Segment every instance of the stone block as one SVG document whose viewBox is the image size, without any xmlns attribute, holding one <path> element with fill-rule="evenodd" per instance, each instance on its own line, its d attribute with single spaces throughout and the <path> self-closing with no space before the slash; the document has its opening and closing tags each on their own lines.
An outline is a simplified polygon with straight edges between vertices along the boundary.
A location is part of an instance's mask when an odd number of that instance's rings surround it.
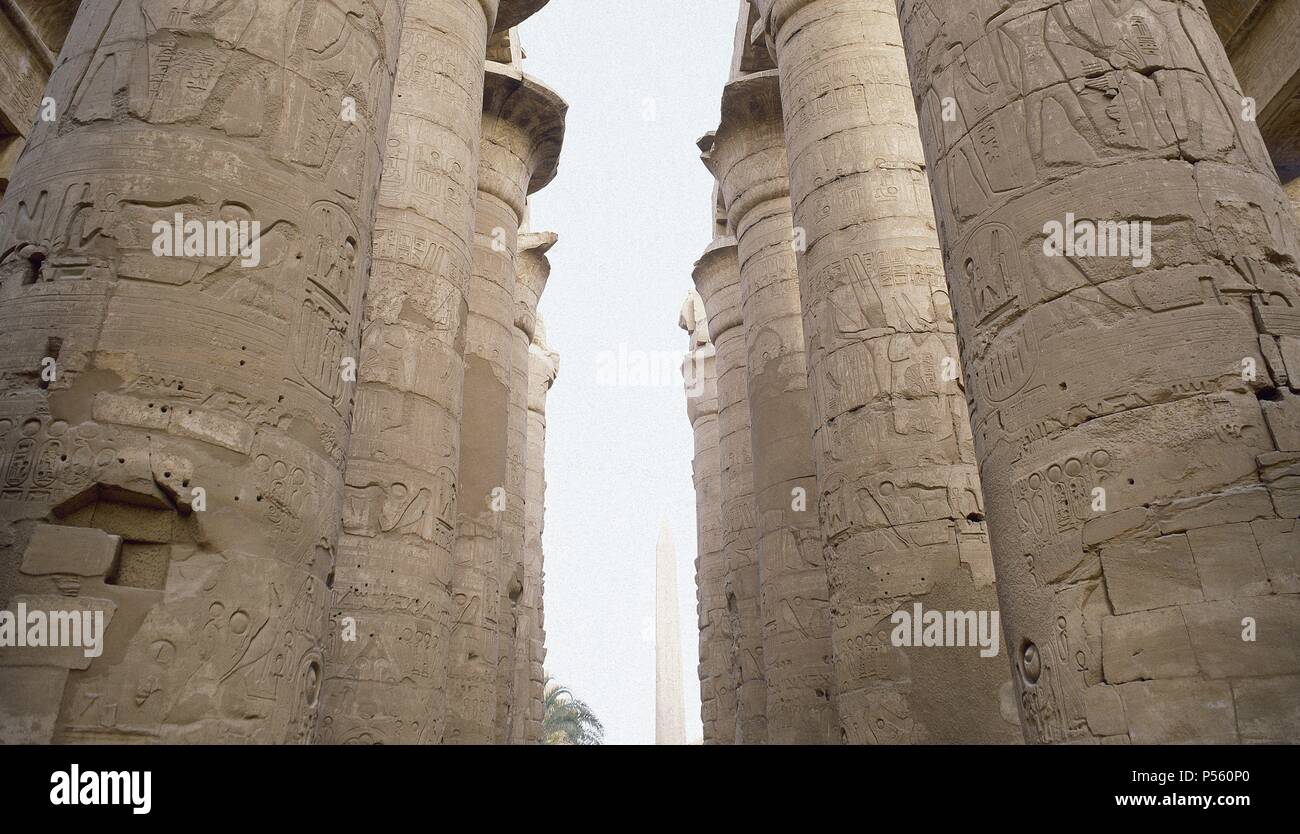
<svg viewBox="0 0 1300 834">
<path fill-rule="evenodd" d="M 1276 337 L 1270 335 L 1262 334 L 1259 338 L 1261 352 L 1270 375 L 1275 383 L 1279 386 L 1286 386 L 1288 382 L 1287 370 Z"/>
<path fill-rule="evenodd" d="M 1274 593 L 1300 593 L 1300 521 L 1284 519 L 1256 520 L 1251 526 Z"/>
<path fill-rule="evenodd" d="M 1103 548 L 1101 559 L 1109 596 L 1117 613 L 1128 613 L 1190 602 L 1200 602 L 1203 597 L 1188 539 L 1185 535 L 1175 534 L 1143 542 L 1126 542 L 1118 546 Z"/>
<path fill-rule="evenodd" d="M 1272 595 L 1228 601 L 1207 602 L 1183 607 L 1182 612 L 1201 671 L 1210 678 L 1291 674 L 1300 672 L 1300 597 Z M 1243 639 L 1245 618 L 1253 618 L 1255 625 L 1255 637 L 1253 641 Z"/>
<path fill-rule="evenodd" d="M 1283 402 L 1261 401 L 1261 408 L 1267 425 L 1278 449 L 1282 451 L 1300 451 L 1300 401 L 1294 396 L 1288 396 Z"/>
<path fill-rule="evenodd" d="M 102 501 L 96 505 L 93 518 L 96 527 L 120 536 L 124 539 L 146 542 L 165 543 L 172 541 L 173 535 L 173 524 L 177 517 L 175 512 L 169 509 L 164 510 L 110 501 Z"/>
<path fill-rule="evenodd" d="M 1265 678 L 1243 678 L 1232 681 L 1232 689 L 1235 697 L 1238 728 L 1243 742 L 1294 744 L 1300 739 L 1300 675 Z"/>
<path fill-rule="evenodd" d="M 1083 526 L 1082 540 L 1085 547 L 1091 547 L 1122 535 L 1136 531 L 1145 525 L 1148 515 L 1145 508 L 1136 507 L 1125 509 L 1088 519 Z"/>
<path fill-rule="evenodd" d="M 0 744 L 52 744 L 62 698 L 54 697 L 63 691 L 68 675 L 68 668 L 34 666 L 0 666 L 0 691 L 4 696 L 0 701 Z"/>
<path fill-rule="evenodd" d="M 1231 744 L 1238 741 L 1232 691 L 1228 682 L 1189 679 L 1132 682 L 1117 686 L 1128 721 L 1130 740 L 1138 744 L 1205 743 Z"/>
<path fill-rule="evenodd" d="M 1128 726 L 1124 714 L 1122 702 L 1117 687 L 1102 685 L 1094 685 L 1083 690 L 1085 713 L 1091 733 L 1096 736 L 1114 736 L 1123 734 L 1127 738 Z"/>
<path fill-rule="evenodd" d="M 1198 675 L 1198 666 L 1179 607 L 1169 607 L 1156 610 L 1103 618 L 1103 668 L 1105 680 L 1113 685 L 1137 680 L 1188 677 Z"/>
<path fill-rule="evenodd" d="M 171 416 L 165 406 L 161 403 L 135 397 L 107 392 L 101 392 L 95 395 L 92 409 L 93 417 L 97 422 L 123 425 L 155 430 L 166 430 L 171 420 Z"/>
<path fill-rule="evenodd" d="M 1300 390 L 1300 336 L 1282 336 L 1278 339 L 1280 350 L 1290 383 L 1293 390 Z"/>
<path fill-rule="evenodd" d="M 87 577 L 103 577 L 110 571 L 121 547 L 122 539 L 98 529 L 38 524 L 24 554 L 21 571 L 28 575 L 70 574 Z"/>
<path fill-rule="evenodd" d="M 32 612 L 40 612 L 42 625 L 41 645 L 12 646 L 0 651 L 0 666 L 39 666 L 73 670 L 86 670 L 94 658 L 86 653 L 90 651 L 97 656 L 103 652 L 109 627 L 118 604 L 110 599 L 50 594 L 32 595 L 19 594 L 13 597 L 8 611 L 16 616 L 21 612 L 26 612 L 25 620 L 33 620 Z M 17 621 L 16 628 L 27 628 L 29 623 Z"/>
<path fill-rule="evenodd" d="M 1286 518 L 1300 518 L 1300 452 L 1276 452 L 1257 456 L 1260 478 L 1269 490 L 1277 515 Z"/>
<path fill-rule="evenodd" d="M 1168 506 L 1160 508 L 1157 514 L 1160 533 L 1165 534 L 1181 532 L 1202 527 L 1207 527 L 1271 517 L 1276 516 L 1268 490 L 1263 487 L 1255 486 L 1213 496 L 1204 496 L 1174 502 Z"/>
<path fill-rule="evenodd" d="M 1187 535 L 1206 600 L 1234 599 L 1271 593 L 1266 569 L 1258 549 L 1251 525 L 1245 522 L 1190 530 Z"/>
</svg>

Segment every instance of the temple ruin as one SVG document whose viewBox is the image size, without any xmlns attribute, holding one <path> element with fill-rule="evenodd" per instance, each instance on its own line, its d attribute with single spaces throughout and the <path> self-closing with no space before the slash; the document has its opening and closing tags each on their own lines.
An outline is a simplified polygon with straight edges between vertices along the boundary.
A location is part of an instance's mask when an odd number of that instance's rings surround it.
<svg viewBox="0 0 1300 834">
<path fill-rule="evenodd" d="M 5 0 L 0 21 L 5 194 L 0 216 L 1 369 L 0 585 L 9 604 L 103 610 L 108 621 L 103 655 L 10 652 L 0 664 L 0 738 L 16 742 L 533 743 L 540 739 L 544 630 L 540 541 L 546 396 L 558 366 L 536 314 L 556 236 L 528 229 L 528 199 L 556 176 L 567 104 L 524 71 L 517 27 L 546 0 L 434 0 L 82 3 Z M 224 251 L 189 251 L 189 227 L 254 231 Z M 174 223 L 182 251 L 160 258 L 153 233 Z"/>
<path fill-rule="evenodd" d="M 696 149 L 713 184 L 708 243 L 684 288 L 686 415 L 694 434 L 699 674 L 705 744 L 1300 742 L 1300 98 L 1300 3 L 1293 0 L 739 0 L 730 74 Z M 560 368 L 538 311 L 558 235 L 530 227 L 530 200 L 558 176 L 568 104 L 526 70 L 519 28 L 549 0 L 0 0 L 0 608 L 103 618 L 101 651 L 0 647 L 0 743 L 529 744 L 542 741 L 546 399 Z M 674 657 L 663 652 L 662 740 L 684 742 Z M 660 609 L 673 608 L 670 546 L 660 552 Z"/>
<path fill-rule="evenodd" d="M 690 320 L 692 358 L 686 380 L 694 429 L 700 534 L 701 693 L 706 743 L 1251 742 L 1300 740 L 1293 706 L 1300 701 L 1300 351 L 1300 238 L 1297 233 L 1300 115 L 1300 4 L 1136 0 L 747 0 L 740 5 L 731 77 L 721 95 L 721 123 L 700 141 L 704 164 L 716 179 L 712 240 L 692 276 L 707 315 Z M 1006 654 L 990 655 L 951 631 L 996 611 Z M 936 624 L 934 638 L 911 639 L 913 612 Z"/>
</svg>

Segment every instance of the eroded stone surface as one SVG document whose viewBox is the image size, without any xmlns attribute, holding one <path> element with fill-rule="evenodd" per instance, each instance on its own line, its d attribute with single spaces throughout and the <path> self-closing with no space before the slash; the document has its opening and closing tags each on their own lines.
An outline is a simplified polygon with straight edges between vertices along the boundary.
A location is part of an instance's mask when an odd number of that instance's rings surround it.
<svg viewBox="0 0 1300 834">
<path fill-rule="evenodd" d="M 57 120 L 35 122 L 0 209 L 0 341 L 4 342 L 0 442 L 6 469 L 0 507 L 6 529 L 0 586 L 15 593 L 108 599 L 116 606 L 103 655 L 60 679 L 8 680 L 6 691 L 37 686 L 60 713 L 32 719 L 58 741 L 286 742 L 311 740 L 318 718 L 328 597 L 343 496 L 343 471 L 354 395 L 339 366 L 358 353 L 372 221 L 401 24 L 392 2 L 225 4 L 206 13 L 136 1 L 81 4 L 45 93 L 57 102 Z M 116 565 L 96 576 L 30 575 L 18 566 L 38 519 L 72 535 L 72 527 L 96 527 L 123 539 Z M 158 227 L 177 224 L 256 221 L 260 256 L 250 262 L 227 249 L 156 254 Z M 355 120 L 339 118 L 345 96 L 355 103 Z M 47 357 L 58 367 L 55 379 L 38 375 Z"/>
<path fill-rule="evenodd" d="M 511 742 L 536 743 L 542 740 L 543 701 L 545 680 L 543 665 L 545 658 L 544 555 L 543 542 L 546 482 L 545 475 L 546 400 L 559 372 L 559 354 L 547 345 L 543 320 L 538 315 L 529 349 L 528 420 L 526 457 L 524 566 L 516 651 L 516 693 L 528 692 L 526 701 L 516 697 L 516 707 L 513 714 Z"/>
<path fill-rule="evenodd" d="M 512 740 L 512 734 L 527 711 L 530 679 L 523 674 L 533 628 L 538 619 L 535 599 L 525 600 L 525 588 L 530 581 L 527 548 L 528 507 L 527 502 L 527 462 L 529 434 L 528 400 L 531 395 L 531 348 L 537 332 L 537 307 L 550 275 L 550 264 L 546 254 L 558 239 L 554 233 L 522 233 L 519 238 L 514 305 L 514 328 L 511 346 L 511 382 L 509 406 L 506 487 L 506 500 L 523 508 L 521 516 L 507 516 L 508 526 L 500 575 L 502 616 L 498 674 L 497 741 L 503 743 Z"/>
<path fill-rule="evenodd" d="M 1202 4 L 1153 0 L 1096 5 L 1085 22 L 1072 2 L 998 4 L 949 0 L 900 0 L 899 6 L 956 317 L 1007 637 L 1028 740 L 1061 741 L 1126 734 L 1135 742 L 1236 741 L 1244 738 L 1236 707 L 1240 681 L 1263 675 L 1292 675 L 1294 592 L 1272 586 L 1265 557 L 1297 510 L 1287 427 L 1300 403 L 1273 371 L 1296 330 L 1298 236 L 1295 217 L 1255 123 L 1241 117 L 1242 93 Z M 1050 222 L 1151 222 L 1150 259 L 1131 252 L 1062 252 L 1046 244 Z M 1093 722 L 1094 691 L 1114 685 L 1124 708 Z M 1284 734 L 1290 719 L 1280 713 L 1274 725 L 1255 713 L 1248 732 L 1255 738 Z M 1258 623 L 1258 640 L 1242 640 L 1246 617 Z M 1099 531 L 1090 528 L 1111 513 L 1122 517 Z M 1191 656 L 1177 626 L 1180 617 L 1190 636 Z M 1134 640 L 1149 640 L 1149 654 L 1135 652 Z M 1145 638 L 1133 632 L 1141 622 L 1153 629 Z"/>
<path fill-rule="evenodd" d="M 716 678 L 716 736 L 719 743 L 763 743 L 767 741 L 767 699 L 753 501 L 753 481 L 746 352 L 746 330 L 741 310 L 739 265 L 735 237 L 721 236 L 712 243 L 695 266 L 692 279 L 708 311 L 708 326 L 716 351 L 720 482 L 719 492 L 726 614 L 720 674 Z"/>
<path fill-rule="evenodd" d="M 822 743 L 832 740 L 835 726 L 829 593 L 816 506 L 816 469 L 810 432 L 812 404 L 808 381 L 778 77 L 774 69 L 742 76 L 729 83 L 723 93 L 722 121 L 706 161 L 720 184 L 730 228 L 735 228 L 740 275 L 740 303 L 745 326 L 753 469 L 753 486 L 766 671 L 768 740 L 775 743 Z"/>
<path fill-rule="evenodd" d="M 449 682 L 449 721 L 446 740 L 453 743 L 491 743 L 509 732 L 499 721 L 504 708 L 497 691 L 512 679 L 500 666 L 513 652 L 514 624 L 508 603 L 524 540 L 523 458 L 526 427 L 518 420 L 527 371 L 514 366 L 527 353 L 517 350 L 516 305 L 520 229 L 527 197 L 554 178 L 563 133 L 566 105 L 554 92 L 513 68 L 487 64 L 472 269 L 469 287 L 464 399 L 461 445 L 461 488 L 453 581 L 453 619 Z"/>
<path fill-rule="evenodd" d="M 689 350 L 683 364 L 688 416 L 692 426 L 694 438 L 693 480 L 696 496 L 697 544 L 696 576 L 699 641 L 699 671 L 704 744 L 734 742 L 735 697 L 727 682 L 729 647 L 725 552 L 723 548 L 717 369 L 716 350 L 709 335 L 707 308 L 699 292 L 692 290 L 679 313 L 679 326 L 689 334 Z"/>
<path fill-rule="evenodd" d="M 342 527 L 336 571 L 324 696 L 325 742 L 439 743 L 445 728 L 452 550 L 456 517 L 467 286 L 469 278 L 487 19 L 478 0 L 411 0 L 405 6 L 393 109 L 388 129 L 375 225 L 373 264 L 367 295 Z M 343 639 L 349 621 L 357 639 Z"/>
<path fill-rule="evenodd" d="M 105 652 L 96 658 L 70 648 L 0 650 L 0 733 L 5 741 L 95 741 L 435 743 L 445 740 L 448 710 L 483 722 L 483 740 L 540 738 L 542 659 L 540 540 L 535 560 L 524 559 L 529 356 L 539 284 L 515 281 L 514 242 L 526 196 L 554 177 L 565 106 L 556 95 L 521 74 L 516 24 L 546 3 L 487 0 L 387 0 L 181 4 L 13 0 L 0 7 L 0 293 L 6 358 L 0 367 L 0 596 L 7 606 L 42 606 L 105 615 Z M 501 398 L 477 401 L 510 431 L 486 465 L 510 491 L 502 552 L 482 547 L 484 582 L 524 609 L 516 650 L 491 629 L 482 647 L 488 694 L 447 679 L 453 625 L 482 624 L 478 613 L 453 608 L 453 564 L 469 291 L 475 273 L 500 289 L 479 306 L 478 381 L 498 363 Z M 509 268 L 471 268 L 476 213 L 481 245 L 506 240 Z M 484 90 L 485 57 L 494 23 L 508 58 Z M 175 252 L 159 248 L 158 225 L 177 224 Z M 58 118 L 37 119 L 40 96 L 46 87 Z M 483 321 L 511 334 L 487 346 Z M 187 224 L 211 227 L 186 249 Z M 480 165 L 484 124 L 492 148 Z"/>
<path fill-rule="evenodd" d="M 849 743 L 944 742 L 1003 742 L 1021 737 L 999 714 L 999 692 L 1009 680 L 1004 659 L 981 656 L 978 645 L 948 647 L 946 651 L 894 646 L 887 637 L 895 610 L 912 611 L 914 602 L 939 611 L 996 611 L 992 562 L 969 422 L 959 379 L 957 343 L 893 0 L 759 0 L 756 5 L 776 56 L 781 81 L 795 226 L 803 236 L 799 264 L 822 528 L 829 568 L 839 733 Z M 955 690 L 962 692 L 963 708 L 954 712 L 947 698 Z"/>
</svg>

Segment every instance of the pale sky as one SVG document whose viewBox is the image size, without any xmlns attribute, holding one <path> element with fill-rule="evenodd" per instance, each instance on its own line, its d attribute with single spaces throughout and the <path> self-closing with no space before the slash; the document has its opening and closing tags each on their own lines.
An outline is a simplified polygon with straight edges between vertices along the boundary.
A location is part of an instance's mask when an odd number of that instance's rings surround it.
<svg viewBox="0 0 1300 834">
<path fill-rule="evenodd" d="M 712 179 L 699 160 L 695 140 L 718 125 L 721 92 L 728 75 L 738 3 L 734 0 L 554 0 L 521 28 L 526 72 L 557 90 L 571 105 L 558 179 L 532 199 L 532 229 L 557 232 L 560 241 L 551 251 L 552 274 L 541 307 L 552 347 L 561 353 L 560 374 L 548 402 L 546 537 L 547 672 L 590 704 L 605 723 L 607 744 L 654 743 L 654 555 L 660 516 L 667 516 L 677 546 L 687 740 L 700 737 L 694 570 L 696 552 L 695 505 L 691 474 L 693 446 L 680 373 L 655 370 L 686 349 L 688 336 L 677 326 L 679 310 L 691 285 L 691 269 L 711 239 Z M 654 362 L 648 383 L 633 378 L 611 386 L 596 371 L 616 369 L 620 348 L 632 373 Z"/>
</svg>

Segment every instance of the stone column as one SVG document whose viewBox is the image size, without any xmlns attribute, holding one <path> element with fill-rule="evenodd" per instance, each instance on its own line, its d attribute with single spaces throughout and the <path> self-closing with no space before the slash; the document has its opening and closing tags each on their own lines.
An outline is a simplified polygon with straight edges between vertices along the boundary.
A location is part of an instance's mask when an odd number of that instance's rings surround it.
<svg viewBox="0 0 1300 834">
<path fill-rule="evenodd" d="M 473 228 L 473 199 L 479 152 L 483 61 L 496 3 L 477 0 L 408 0 L 403 19 L 401 47 L 376 218 L 372 275 L 366 305 L 352 441 L 347 468 L 346 491 L 324 691 L 323 742 L 342 743 L 363 739 L 378 743 L 439 743 L 444 733 L 450 624 L 449 597 L 455 516 L 466 299 Z"/>
<path fill-rule="evenodd" d="M 545 473 L 546 401 L 559 371 L 559 354 L 548 348 L 543 320 L 538 316 L 532 343 L 529 347 L 529 365 L 527 451 L 524 566 L 524 585 L 520 603 L 524 614 L 519 627 L 520 660 L 525 673 L 517 685 L 526 684 L 526 710 L 517 710 L 513 741 L 531 744 L 541 743 L 542 735 L 545 644 L 543 534 L 546 484 Z"/>
<path fill-rule="evenodd" d="M 719 482 L 726 618 L 722 665 L 726 672 L 717 682 L 717 738 L 720 743 L 754 744 L 767 742 L 767 699 L 754 513 L 752 458 L 747 382 L 746 331 L 741 311 L 739 266 L 735 238 L 717 238 L 694 266 L 693 281 L 708 311 L 708 328 L 714 339 L 716 354 L 720 478 Z"/>
<path fill-rule="evenodd" d="M 500 578 L 502 606 L 497 728 L 499 742 L 522 741 L 530 692 L 528 685 L 528 642 L 536 614 L 525 608 L 527 502 L 526 480 L 530 362 L 529 353 L 535 334 L 538 305 L 551 271 L 546 254 L 558 239 L 554 233 L 520 233 L 519 238 L 511 363 L 512 376 L 508 420 L 508 445 L 506 489 L 507 500 L 519 509 L 517 517 L 507 514 L 508 529 Z"/>
<path fill-rule="evenodd" d="M 683 364 L 687 409 L 694 436 L 693 480 L 696 498 L 697 553 L 696 566 L 697 612 L 699 636 L 699 673 L 704 744 L 728 743 L 734 740 L 734 693 L 724 705 L 723 690 L 730 691 L 726 684 L 728 653 L 726 571 L 721 529 L 720 458 L 716 350 L 709 336 L 707 311 L 703 300 L 697 291 L 692 290 L 681 310 L 679 326 L 688 332 L 690 349 Z M 723 732 L 724 722 L 731 726 Z"/>
<path fill-rule="evenodd" d="M 511 501 L 508 491 L 510 441 L 509 420 L 513 373 L 517 239 L 527 197 L 554 178 L 562 137 L 566 105 L 551 89 L 511 68 L 489 63 L 486 75 L 472 273 L 469 286 L 463 417 L 461 424 L 461 483 L 453 581 L 453 631 L 450 667 L 448 743 L 492 743 L 497 737 L 499 639 L 501 619 L 501 570 L 515 526 L 524 523 L 521 498 Z"/>
<path fill-rule="evenodd" d="M 830 580 L 838 734 L 848 743 L 993 743 L 1020 740 L 1020 728 L 1000 716 L 1000 695 L 1013 714 L 1008 666 L 1000 657 L 984 657 L 975 641 L 942 652 L 919 646 L 897 647 L 889 639 L 896 610 L 913 618 L 916 610 L 994 612 L 998 604 L 966 403 L 958 381 L 958 350 L 894 0 L 757 0 L 781 76 L 794 222 L 806 238 L 799 267 L 816 451 L 819 511 Z"/>
<path fill-rule="evenodd" d="M 816 478 L 800 299 L 777 71 L 769 70 L 738 77 L 724 91 L 721 122 L 708 163 L 721 185 L 730 227 L 736 230 L 741 279 L 741 302 L 747 334 L 748 383 L 764 633 L 769 741 L 776 743 L 823 743 L 834 738 L 829 593 L 816 509 Z"/>
<path fill-rule="evenodd" d="M 401 26 L 398 2 L 264 2 L 190 10 L 137 2 L 82 3 L 46 92 L 57 103 L 57 122 L 37 122 L 0 210 L 0 460 L 6 461 L 0 498 L 0 587 L 38 594 L 69 593 L 110 612 L 108 651 L 88 664 L 4 667 L 0 727 L 26 741 L 284 742 L 309 740 L 316 729 L 329 589 L 332 585 L 353 394 L 348 370 L 356 361 L 370 256 L 371 224 Z"/>
<path fill-rule="evenodd" d="M 1027 739 L 1037 742 L 1095 739 L 1142 742 L 1296 740 L 1294 723 L 1283 718 L 1300 696 L 1300 598 L 1295 580 L 1300 490 L 1300 334 L 1297 226 L 1255 125 L 1242 119 L 1241 93 L 1201 1 L 1149 0 L 1083 4 L 902 0 L 899 9 L 952 294 L 997 574 L 1002 618 Z"/>
</svg>

